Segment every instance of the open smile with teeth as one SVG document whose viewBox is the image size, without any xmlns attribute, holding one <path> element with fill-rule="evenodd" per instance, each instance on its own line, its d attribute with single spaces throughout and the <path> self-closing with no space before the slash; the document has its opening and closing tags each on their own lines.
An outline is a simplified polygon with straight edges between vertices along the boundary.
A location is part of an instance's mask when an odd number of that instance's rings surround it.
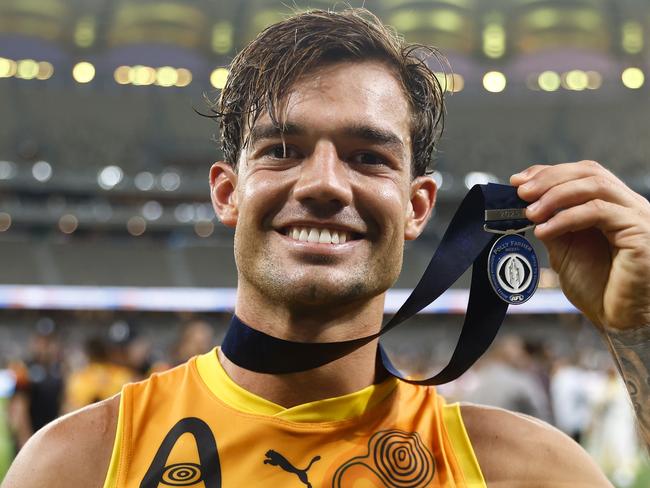
<svg viewBox="0 0 650 488">
<path fill-rule="evenodd" d="M 343 244 L 351 240 L 355 240 L 361 237 L 353 233 L 340 230 L 310 227 L 289 227 L 284 229 L 283 230 L 283 234 L 297 241 L 324 244 Z"/>
</svg>

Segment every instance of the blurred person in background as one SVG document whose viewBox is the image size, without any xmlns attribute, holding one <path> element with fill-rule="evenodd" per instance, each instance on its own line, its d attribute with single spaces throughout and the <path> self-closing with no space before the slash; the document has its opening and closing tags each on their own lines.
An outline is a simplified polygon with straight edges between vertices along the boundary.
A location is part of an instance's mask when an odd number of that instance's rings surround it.
<svg viewBox="0 0 650 488">
<path fill-rule="evenodd" d="M 607 475 L 620 488 L 628 487 L 633 483 L 642 458 L 642 451 L 640 446 L 636 429 L 634 412 L 625 393 L 626 389 L 623 381 L 618 374 L 614 365 L 610 365 L 603 376 L 601 384 L 597 388 L 592 380 L 593 409 L 584 430 L 583 445 Z"/>
<path fill-rule="evenodd" d="M 516 336 L 505 336 L 496 342 L 484 358 L 480 360 L 474 372 L 474 377 L 470 387 L 464 392 L 463 399 L 475 403 L 489 405 L 529 415 L 550 422 L 551 418 L 550 402 L 543 385 L 534 372 L 533 361 L 527 351 L 523 340 Z"/>
<path fill-rule="evenodd" d="M 166 358 L 153 362 L 147 374 L 164 371 L 184 363 L 193 357 L 198 355 L 203 354 L 213 348 L 215 344 L 214 329 L 207 321 L 199 318 L 194 318 L 183 321 L 179 329 L 177 335 L 169 348 L 169 352 Z"/>
<path fill-rule="evenodd" d="M 14 438 L 9 417 L 9 402 L 15 391 L 16 383 L 16 378 L 13 370 L 7 367 L 3 358 L 0 356 L 0 480 L 2 480 L 14 457 L 16 450 Z"/>
<path fill-rule="evenodd" d="M 110 362 L 115 365 L 121 366 L 131 371 L 132 381 L 136 381 L 146 378 L 152 371 L 153 358 L 152 357 L 153 345 L 150 339 L 140 335 L 136 326 L 129 321 L 123 320 L 117 320 L 111 324 L 108 330 L 108 354 L 110 358 Z"/>
<path fill-rule="evenodd" d="M 123 364 L 121 353 L 117 358 L 110 354 L 116 350 L 104 336 L 99 335 L 86 340 L 85 349 L 87 364 L 80 369 L 72 372 L 69 376 L 65 393 L 64 411 L 69 412 L 111 397 L 120 391 L 123 385 L 133 380 L 134 372 Z"/>
<path fill-rule="evenodd" d="M 580 365 L 577 355 L 573 360 L 565 357 L 557 358 L 551 380 L 551 395 L 556 426 L 579 443 L 581 443 L 583 434 L 591 419 L 593 408 L 591 398 L 590 389 L 593 385 L 593 374 Z"/>
<path fill-rule="evenodd" d="M 206 320 L 196 318 L 185 322 L 182 326 L 176 343 L 172 346 L 170 357 L 172 366 L 183 364 L 191 358 L 198 355 L 203 354 L 213 348 L 215 344 L 214 329 Z"/>
<path fill-rule="evenodd" d="M 553 411 L 551 401 L 551 394 L 550 389 L 551 375 L 554 358 L 553 352 L 550 347 L 550 342 L 539 340 L 524 339 L 524 348 L 530 359 L 529 364 L 529 371 L 541 386 L 548 401 L 552 419 L 553 417 Z"/>
<path fill-rule="evenodd" d="M 28 356 L 24 361 L 15 366 L 17 381 L 16 391 L 11 400 L 10 407 L 10 418 L 18 449 L 20 449 L 34 433 L 60 415 L 64 393 L 65 384 L 61 342 L 56 329 L 55 323 L 50 318 L 44 317 L 37 322 L 35 331 L 29 337 Z"/>
</svg>

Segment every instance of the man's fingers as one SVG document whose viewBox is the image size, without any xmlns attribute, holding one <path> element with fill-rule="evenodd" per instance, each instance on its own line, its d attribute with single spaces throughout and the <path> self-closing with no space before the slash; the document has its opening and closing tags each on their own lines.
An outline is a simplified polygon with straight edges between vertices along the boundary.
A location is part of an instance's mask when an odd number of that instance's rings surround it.
<svg viewBox="0 0 650 488">
<path fill-rule="evenodd" d="M 514 186 L 518 186 L 523 184 L 534 176 L 541 171 L 549 167 L 549 165 L 536 164 L 531 166 L 519 173 L 515 174 L 510 177 L 510 184 Z"/>
<path fill-rule="evenodd" d="M 629 209 L 618 204 L 598 199 L 560 211 L 546 222 L 535 227 L 535 236 L 541 240 L 554 239 L 569 232 L 575 232 L 594 227 L 599 229 L 606 235 L 634 225 L 631 213 Z"/>
<path fill-rule="evenodd" d="M 562 183 L 552 187 L 527 208 L 526 215 L 533 222 L 540 223 L 545 221 L 561 210 L 583 204 L 591 200 L 602 200 L 628 207 L 632 207 L 637 204 L 634 194 L 622 185 L 600 175 L 595 175 L 577 179 Z"/>
<path fill-rule="evenodd" d="M 575 163 L 564 163 L 551 166 L 547 166 L 538 171 L 518 188 L 518 194 L 522 199 L 532 202 L 538 199 L 547 191 L 551 188 L 558 185 L 573 180 L 593 176 L 597 176 L 607 181 L 621 183 L 613 174 L 594 161 L 583 161 Z"/>
</svg>

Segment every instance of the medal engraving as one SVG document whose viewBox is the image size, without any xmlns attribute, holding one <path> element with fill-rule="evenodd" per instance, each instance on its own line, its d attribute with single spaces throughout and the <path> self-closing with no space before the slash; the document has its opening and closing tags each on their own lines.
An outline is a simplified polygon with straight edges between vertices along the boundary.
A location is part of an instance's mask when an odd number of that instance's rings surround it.
<svg viewBox="0 0 650 488">
<path fill-rule="evenodd" d="M 526 302 L 533 294 L 537 287 L 539 279 L 539 266 L 536 254 L 530 243 L 524 237 L 517 234 L 508 234 L 498 239 L 491 249 L 488 261 L 488 276 L 493 289 L 501 299 L 510 304 L 520 304 Z"/>
</svg>

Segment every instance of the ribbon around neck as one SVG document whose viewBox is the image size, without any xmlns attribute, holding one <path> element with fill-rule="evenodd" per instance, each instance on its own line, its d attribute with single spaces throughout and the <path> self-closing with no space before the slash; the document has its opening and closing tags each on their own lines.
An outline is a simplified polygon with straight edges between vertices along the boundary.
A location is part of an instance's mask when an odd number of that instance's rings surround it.
<svg viewBox="0 0 650 488">
<path fill-rule="evenodd" d="M 234 314 L 221 347 L 222 351 L 229 360 L 243 368 L 260 373 L 283 374 L 310 370 L 336 360 L 373 341 L 425 308 L 445 291 L 472 265 L 472 275 L 468 306 L 459 340 L 448 364 L 437 375 L 422 379 L 407 377 L 393 366 L 384 349 L 379 344 L 379 357 L 386 370 L 394 376 L 414 384 L 435 385 L 446 383 L 457 378 L 470 368 L 491 345 L 506 315 L 508 304 L 499 298 L 490 285 L 487 270 L 487 261 L 491 245 L 499 236 L 485 230 L 487 210 L 499 210 L 524 209 L 528 204 L 519 198 L 514 187 L 492 183 L 485 185 L 475 185 L 462 201 L 422 277 L 405 302 L 379 332 L 365 337 L 346 341 L 323 343 L 309 343 L 289 341 L 271 336 L 246 324 Z M 500 220 L 489 223 L 492 230 L 511 230 L 526 227 L 530 222 L 516 214 L 512 220 Z"/>
</svg>

